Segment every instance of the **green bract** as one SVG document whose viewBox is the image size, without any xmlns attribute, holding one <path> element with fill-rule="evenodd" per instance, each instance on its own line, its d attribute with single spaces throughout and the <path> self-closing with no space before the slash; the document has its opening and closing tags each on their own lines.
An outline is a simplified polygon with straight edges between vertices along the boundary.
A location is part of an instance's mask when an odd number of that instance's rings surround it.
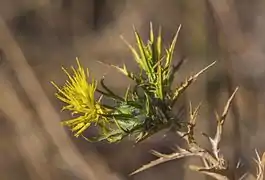
<svg viewBox="0 0 265 180">
<path fill-rule="evenodd" d="M 56 94 L 57 98 L 67 104 L 62 108 L 68 110 L 77 116 L 71 120 L 64 121 L 63 124 L 69 126 L 73 131 L 77 131 L 75 135 L 78 136 L 84 132 L 91 124 L 95 124 L 99 129 L 98 136 L 94 138 L 95 141 L 106 140 L 110 142 L 117 142 L 128 136 L 136 142 L 144 140 L 153 134 L 165 128 L 177 128 L 181 127 L 181 122 L 172 111 L 172 109 L 179 97 L 197 78 L 204 71 L 214 64 L 209 65 L 198 73 L 188 78 L 176 88 L 172 88 L 172 84 L 174 80 L 174 76 L 180 67 L 181 63 L 175 66 L 172 64 L 173 58 L 173 54 L 180 28 L 180 26 L 169 47 L 164 49 L 162 44 L 161 27 L 156 37 L 154 34 L 152 24 L 150 24 L 150 33 L 148 42 L 145 43 L 135 28 L 134 30 L 136 41 L 136 48 L 123 39 L 130 49 L 133 55 L 135 61 L 138 65 L 140 72 L 136 73 L 129 71 L 126 65 L 119 67 L 111 65 L 117 69 L 123 74 L 134 81 L 135 85 L 127 89 L 124 96 L 120 96 L 114 93 L 104 82 L 104 78 L 100 80 L 102 89 L 97 88 L 97 81 L 93 80 L 90 84 L 87 79 L 88 74 L 84 70 L 78 62 L 78 70 L 72 68 L 73 74 L 72 76 L 63 68 L 69 79 L 61 89 L 53 83 L 59 92 Z M 95 92 L 101 93 L 101 98 L 108 98 L 113 101 L 112 106 L 108 106 L 101 103 L 101 101 L 94 98 Z"/>
</svg>

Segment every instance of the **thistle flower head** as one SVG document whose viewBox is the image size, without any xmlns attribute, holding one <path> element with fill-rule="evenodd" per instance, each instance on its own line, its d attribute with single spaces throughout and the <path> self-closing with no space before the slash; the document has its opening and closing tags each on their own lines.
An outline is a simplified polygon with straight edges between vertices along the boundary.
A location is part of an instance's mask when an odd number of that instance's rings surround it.
<svg viewBox="0 0 265 180">
<path fill-rule="evenodd" d="M 66 104 L 61 110 L 68 110 L 72 112 L 72 115 L 78 114 L 79 115 L 75 118 L 62 122 L 63 125 L 69 126 L 72 130 L 76 132 L 75 135 L 77 137 L 89 127 L 93 123 L 102 123 L 105 119 L 99 114 L 104 114 L 104 108 L 100 104 L 100 98 L 97 102 L 95 99 L 95 92 L 97 87 L 97 83 L 93 78 L 90 83 L 88 82 L 89 74 L 88 68 L 85 72 L 85 70 L 80 64 L 79 60 L 76 58 L 78 67 L 77 68 L 71 67 L 72 71 L 72 75 L 64 68 L 62 68 L 68 78 L 65 83 L 60 89 L 53 81 L 52 83 L 58 91 L 55 95 L 60 100 Z"/>
</svg>

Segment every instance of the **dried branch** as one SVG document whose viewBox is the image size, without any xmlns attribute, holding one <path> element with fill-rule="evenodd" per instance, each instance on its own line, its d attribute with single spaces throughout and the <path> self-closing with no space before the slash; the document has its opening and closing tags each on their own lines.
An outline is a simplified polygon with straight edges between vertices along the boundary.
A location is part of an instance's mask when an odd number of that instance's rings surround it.
<svg viewBox="0 0 265 180">
<path fill-rule="evenodd" d="M 185 149 L 178 147 L 177 148 L 176 152 L 168 155 L 159 153 L 160 152 L 153 151 L 153 154 L 159 158 L 143 166 L 132 173 L 131 175 L 135 174 L 150 168 L 157 165 L 173 160 L 192 156 L 196 156 L 201 158 L 205 167 L 190 166 L 190 168 L 197 171 L 213 177 L 214 178 L 220 180 L 230 180 L 234 179 L 230 172 L 227 164 L 225 160 L 220 153 L 219 143 L 220 143 L 223 130 L 223 126 L 233 99 L 234 99 L 236 93 L 238 89 L 237 87 L 228 100 L 225 106 L 221 117 L 217 116 L 217 123 L 218 121 L 215 137 L 213 138 L 205 134 L 209 140 L 211 144 L 212 148 L 212 152 L 210 152 L 204 148 L 199 145 L 196 141 L 194 133 L 194 128 L 196 125 L 196 120 L 201 103 L 193 111 L 190 103 L 190 112 L 189 123 L 186 132 L 179 131 L 175 132 L 184 139 L 187 143 L 189 149 Z"/>
<path fill-rule="evenodd" d="M 216 159 L 220 159 L 219 151 L 220 153 L 219 143 L 220 143 L 223 130 L 223 126 L 230 107 L 233 99 L 238 89 L 238 87 L 237 87 L 229 99 L 224 109 L 221 118 L 216 112 L 217 122 L 217 128 L 216 133 L 214 139 L 209 136 L 208 135 L 204 133 L 203 135 L 205 135 L 209 140 L 212 146 L 212 150 L 214 154 Z"/>
</svg>

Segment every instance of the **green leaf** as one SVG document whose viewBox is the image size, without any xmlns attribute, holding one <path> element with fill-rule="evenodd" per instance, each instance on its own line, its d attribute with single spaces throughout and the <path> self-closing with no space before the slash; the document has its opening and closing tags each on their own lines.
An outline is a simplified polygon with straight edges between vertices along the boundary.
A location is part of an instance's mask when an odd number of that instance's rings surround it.
<svg viewBox="0 0 265 180">
<path fill-rule="evenodd" d="M 150 63 L 147 58 L 147 54 L 145 48 L 144 49 L 144 44 L 138 32 L 134 29 L 136 40 L 138 47 L 138 48 L 140 52 L 142 64 L 142 69 L 145 70 L 145 71 L 147 75 L 150 79 L 154 80 L 154 76 L 152 71 Z"/>
<path fill-rule="evenodd" d="M 135 61 L 137 62 L 139 66 L 143 68 L 144 66 L 145 68 L 145 66 L 142 61 L 139 55 L 135 49 L 136 48 L 132 48 L 134 47 L 126 41 L 123 37 L 122 35 L 121 38 L 129 48 L 133 54 Z"/>
<path fill-rule="evenodd" d="M 166 64 L 165 66 L 167 67 L 170 66 L 170 65 L 172 61 L 173 54 L 175 47 L 178 36 L 181 28 L 181 25 L 180 25 L 177 31 L 177 32 L 174 37 L 170 46 L 169 50 L 167 51 Z"/>
<path fill-rule="evenodd" d="M 156 50 L 157 48 L 156 57 L 157 55 L 156 59 L 157 57 L 157 61 L 160 61 L 161 57 L 162 41 L 161 32 L 162 30 L 161 29 L 163 28 L 159 27 L 159 31 L 157 39 Z"/>
</svg>

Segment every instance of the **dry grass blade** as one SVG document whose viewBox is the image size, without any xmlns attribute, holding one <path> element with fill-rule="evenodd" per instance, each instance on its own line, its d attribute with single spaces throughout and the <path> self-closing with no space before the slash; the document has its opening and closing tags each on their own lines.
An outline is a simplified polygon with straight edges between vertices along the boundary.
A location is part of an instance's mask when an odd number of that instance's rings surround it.
<svg viewBox="0 0 265 180">
<path fill-rule="evenodd" d="M 257 170 L 257 175 L 256 180 L 263 180 L 264 178 L 265 162 L 265 153 L 263 153 L 262 157 L 260 157 L 256 149 L 257 160 L 256 158 L 255 161 L 257 164 L 258 165 Z"/>
</svg>

